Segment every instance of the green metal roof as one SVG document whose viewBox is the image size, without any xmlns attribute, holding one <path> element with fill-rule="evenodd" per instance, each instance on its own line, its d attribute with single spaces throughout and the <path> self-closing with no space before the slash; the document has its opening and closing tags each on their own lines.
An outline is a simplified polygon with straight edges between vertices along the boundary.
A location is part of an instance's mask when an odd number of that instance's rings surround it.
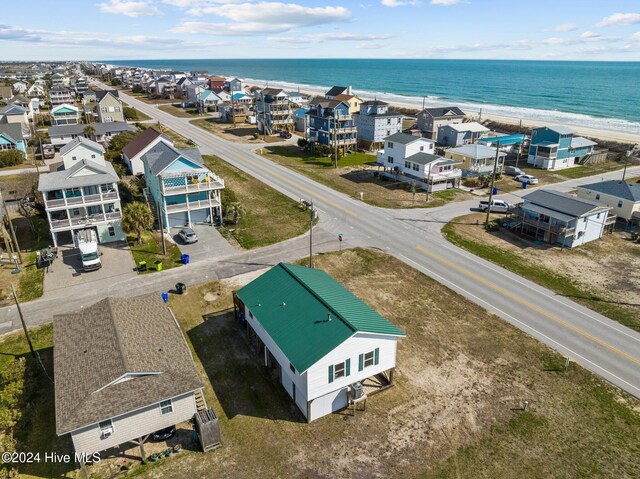
<svg viewBox="0 0 640 479">
<path fill-rule="evenodd" d="M 303 372 L 347 339 L 357 332 L 361 332 L 405 337 L 405 333 L 389 322 L 325 272 L 321 270 L 280 263 L 238 291 L 238 296 L 299 372 Z"/>
</svg>

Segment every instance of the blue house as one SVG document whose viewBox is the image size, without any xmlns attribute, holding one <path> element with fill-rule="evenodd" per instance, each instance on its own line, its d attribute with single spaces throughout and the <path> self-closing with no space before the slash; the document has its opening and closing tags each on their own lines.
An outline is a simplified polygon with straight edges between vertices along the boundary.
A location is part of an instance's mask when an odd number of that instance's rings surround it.
<svg viewBox="0 0 640 479">
<path fill-rule="evenodd" d="M 0 151 L 11 150 L 17 150 L 26 155 L 26 143 L 23 137 L 21 124 L 17 123 L 6 123 L 4 124 L 0 123 Z"/>
<path fill-rule="evenodd" d="M 354 150 L 357 144 L 357 129 L 352 116 L 349 111 L 349 105 L 345 102 L 318 97 L 313 99 L 310 103 L 310 109 L 306 112 L 307 120 L 307 127 L 306 138 L 309 142 L 324 145 L 333 148 L 337 147 L 343 151 Z"/>
<path fill-rule="evenodd" d="M 583 160 L 591 154 L 596 143 L 585 138 L 581 137 L 575 137 L 573 132 L 570 128 L 563 126 L 551 126 L 536 128 L 532 130 L 529 152 L 527 162 L 535 167 L 550 170 L 558 170 L 571 167 Z"/>
<path fill-rule="evenodd" d="M 193 226 L 194 223 L 204 223 L 213 224 L 215 217 L 220 218 L 222 214 L 220 193 L 224 186 L 224 181 L 204 166 L 203 160 L 197 148 L 180 150 L 164 142 L 159 142 L 141 157 L 144 167 L 144 171 L 147 190 L 162 215 L 162 220 L 165 230 L 169 233 L 171 227 Z"/>
</svg>

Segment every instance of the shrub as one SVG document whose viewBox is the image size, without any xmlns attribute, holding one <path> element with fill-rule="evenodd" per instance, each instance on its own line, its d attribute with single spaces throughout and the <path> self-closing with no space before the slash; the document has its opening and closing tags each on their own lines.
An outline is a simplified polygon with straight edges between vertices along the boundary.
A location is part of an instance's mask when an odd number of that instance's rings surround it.
<svg viewBox="0 0 640 479">
<path fill-rule="evenodd" d="M 297 142 L 297 145 L 302 148 L 304 148 L 308 145 L 308 141 L 307 140 L 303 138 L 299 138 Z"/>
<path fill-rule="evenodd" d="M 137 112 L 134 108 L 128 107 L 124 107 L 123 113 L 126 120 L 138 120 L 138 116 Z"/>
<path fill-rule="evenodd" d="M 21 151 L 17 150 L 6 150 L 1 152 L 0 153 L 0 167 L 14 166 L 20 164 L 24 161 L 25 157 Z"/>
</svg>

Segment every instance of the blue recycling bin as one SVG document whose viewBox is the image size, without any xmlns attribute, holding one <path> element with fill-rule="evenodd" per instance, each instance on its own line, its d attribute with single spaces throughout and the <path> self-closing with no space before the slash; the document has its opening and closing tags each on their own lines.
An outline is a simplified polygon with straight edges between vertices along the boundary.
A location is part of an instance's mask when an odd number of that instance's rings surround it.
<svg viewBox="0 0 640 479">
<path fill-rule="evenodd" d="M 527 187 L 528 183 L 524 182 L 522 182 L 522 189 L 526 189 Z"/>
<path fill-rule="evenodd" d="M 190 258 L 188 254 L 182 254 L 180 258 L 181 258 L 181 262 L 186 265 L 186 264 L 190 264 L 189 263 Z"/>
<path fill-rule="evenodd" d="M 492 191 L 492 194 L 495 195 L 498 193 L 498 188 L 496 188 L 494 187 Z"/>
<path fill-rule="evenodd" d="M 169 294 L 164 292 L 160 294 L 162 295 L 161 296 L 164 302 L 167 303 L 169 298 Z"/>
</svg>

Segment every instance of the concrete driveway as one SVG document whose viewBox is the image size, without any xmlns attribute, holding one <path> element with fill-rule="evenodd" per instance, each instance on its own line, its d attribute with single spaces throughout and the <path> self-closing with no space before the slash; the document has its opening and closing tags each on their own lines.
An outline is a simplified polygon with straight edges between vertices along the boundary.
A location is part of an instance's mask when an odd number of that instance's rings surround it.
<svg viewBox="0 0 640 479">
<path fill-rule="evenodd" d="M 171 232 L 173 240 L 175 241 L 182 252 L 190 256 L 190 262 L 194 262 L 204 260 L 211 258 L 224 256 L 236 253 L 235 249 L 222 236 L 215 227 L 207 225 L 194 225 L 192 229 L 194 230 L 198 238 L 198 242 L 191 244 L 185 244 L 178 235 L 181 228 L 172 228 Z"/>
<path fill-rule="evenodd" d="M 127 242 L 117 242 L 100 245 L 102 267 L 97 271 L 83 272 L 79 250 L 70 245 L 65 245 L 58 248 L 58 256 L 45 274 L 44 281 L 44 293 L 80 284 L 86 284 L 107 279 L 124 279 L 137 276 L 135 269 L 135 264 L 129 248 Z"/>
</svg>

